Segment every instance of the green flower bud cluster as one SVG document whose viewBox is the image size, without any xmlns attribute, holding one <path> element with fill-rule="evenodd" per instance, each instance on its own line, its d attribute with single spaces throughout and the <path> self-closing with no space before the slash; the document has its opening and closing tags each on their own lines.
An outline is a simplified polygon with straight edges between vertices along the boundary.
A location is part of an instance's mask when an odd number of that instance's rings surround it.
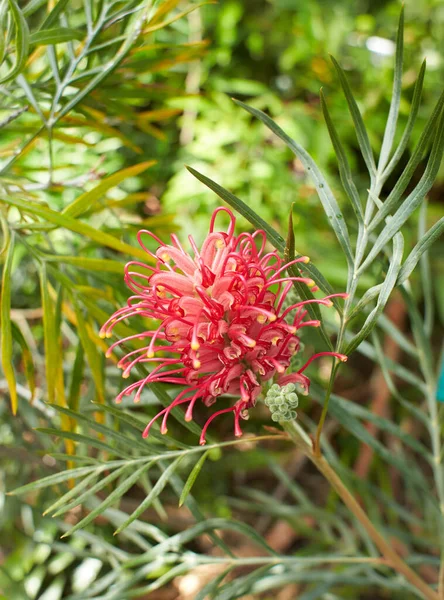
<svg viewBox="0 0 444 600">
<path fill-rule="evenodd" d="M 297 387 L 292 382 L 282 387 L 277 384 L 273 384 L 268 391 L 264 401 L 272 414 L 272 420 L 276 422 L 289 421 L 296 418 L 296 409 L 298 405 L 298 397 L 295 391 Z"/>
</svg>

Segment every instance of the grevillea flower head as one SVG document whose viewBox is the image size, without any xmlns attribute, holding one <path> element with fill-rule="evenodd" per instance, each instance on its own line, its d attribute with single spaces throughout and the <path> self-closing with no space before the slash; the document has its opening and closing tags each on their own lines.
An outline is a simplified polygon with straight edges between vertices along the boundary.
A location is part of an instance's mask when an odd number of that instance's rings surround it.
<svg viewBox="0 0 444 600">
<path fill-rule="evenodd" d="M 281 386 L 294 382 L 307 393 L 310 381 L 303 372 L 315 357 L 331 354 L 345 361 L 345 355 L 323 352 L 314 356 L 296 372 L 286 374 L 291 359 L 299 348 L 298 330 L 308 326 L 319 327 L 320 321 L 307 319 L 306 304 L 315 303 L 332 306 L 331 297 L 301 301 L 284 308 L 285 301 L 295 281 L 314 287 L 312 279 L 285 275 L 289 265 L 309 262 L 308 257 L 300 257 L 286 264 L 275 251 L 266 252 L 266 236 L 263 230 L 235 235 L 235 218 L 230 210 L 219 206 L 213 213 L 208 234 L 199 250 L 189 235 L 193 255 L 184 250 L 176 235 L 172 234 L 169 246 L 147 230 L 139 231 L 138 238 L 141 247 L 155 259 L 155 267 L 134 260 L 125 266 L 125 282 L 134 295 L 129 298 L 126 306 L 116 311 L 101 329 L 101 337 L 110 337 L 114 326 L 122 320 L 136 315 L 160 321 L 153 329 L 115 342 L 108 350 L 108 357 L 116 347 L 136 338 L 147 339 L 147 345 L 126 354 L 117 364 L 123 369 L 123 377 L 128 377 L 135 366 L 143 364 L 152 368 L 147 376 L 125 388 L 117 397 L 117 403 L 125 396 L 134 394 L 134 401 L 138 402 L 145 387 L 154 381 L 185 386 L 168 407 L 159 412 L 148 424 L 143 434 L 145 438 L 155 420 L 162 417 L 161 432 L 166 433 L 168 414 L 178 405 L 186 405 L 185 420 L 191 421 L 196 401 L 201 401 L 208 407 L 227 400 L 232 404 L 211 413 L 203 428 L 200 443 L 204 444 L 208 426 L 219 415 L 232 412 L 234 416 L 234 431 L 236 436 L 242 435 L 240 420 L 246 419 L 267 381 L 274 380 Z M 227 231 L 215 231 L 216 216 L 222 211 L 228 214 L 230 221 Z M 160 245 L 155 253 L 148 250 L 142 240 L 145 235 L 151 236 Z"/>
</svg>

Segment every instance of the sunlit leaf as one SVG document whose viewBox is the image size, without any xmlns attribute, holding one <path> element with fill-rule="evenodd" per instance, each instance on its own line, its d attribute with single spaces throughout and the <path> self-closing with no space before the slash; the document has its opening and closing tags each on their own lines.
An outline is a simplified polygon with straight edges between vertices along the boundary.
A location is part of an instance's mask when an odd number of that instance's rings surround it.
<svg viewBox="0 0 444 600">
<path fill-rule="evenodd" d="M 156 164 L 156 161 L 148 161 L 123 169 L 104 179 L 90 191 L 86 192 L 80 196 L 63 210 L 62 214 L 72 217 L 77 217 L 91 208 L 93 204 L 103 197 L 109 189 L 117 186 L 128 178 L 136 176 L 145 170 Z"/>
<path fill-rule="evenodd" d="M 14 236 L 13 234 L 6 240 L 7 246 L 5 263 L 3 267 L 0 306 L 1 323 L 0 334 L 1 359 L 2 367 L 9 389 L 11 407 L 13 414 L 17 414 L 18 402 L 16 386 L 16 379 L 13 364 L 12 333 L 10 312 L 11 308 L 11 278 L 12 264 L 14 253 Z"/>
<path fill-rule="evenodd" d="M 84 236 L 102 245 L 112 248 L 130 256 L 140 258 L 146 262 L 152 263 L 153 259 L 142 250 L 134 246 L 122 242 L 117 238 L 104 232 L 100 231 L 89 225 L 78 220 L 41 206 L 15 198 L 10 197 L 6 198 L 2 197 L 1 201 L 19 208 L 25 212 L 36 215 L 49 222 L 68 229 Z"/>
<path fill-rule="evenodd" d="M 84 36 L 82 32 L 71 28 L 59 27 L 59 28 L 40 30 L 34 33 L 29 36 L 29 45 L 53 45 L 74 40 L 81 40 Z"/>
<path fill-rule="evenodd" d="M 19 345 L 21 349 L 21 357 L 23 362 L 26 379 L 31 393 L 31 403 L 35 397 L 36 386 L 35 367 L 32 352 L 22 332 L 17 324 L 13 321 L 11 322 L 12 337 Z"/>
<path fill-rule="evenodd" d="M 0 79 L 0 84 L 4 84 L 17 76 L 25 65 L 29 49 L 29 28 L 21 10 L 15 0 L 8 0 L 9 7 L 11 12 L 15 27 L 15 55 L 16 53 L 15 63 L 12 67 L 7 75 Z"/>
</svg>

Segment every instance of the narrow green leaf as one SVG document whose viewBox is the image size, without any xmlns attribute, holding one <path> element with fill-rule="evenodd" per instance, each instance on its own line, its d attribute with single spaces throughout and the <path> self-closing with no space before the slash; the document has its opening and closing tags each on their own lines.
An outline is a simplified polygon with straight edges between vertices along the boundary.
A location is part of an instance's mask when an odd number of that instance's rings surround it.
<svg viewBox="0 0 444 600">
<path fill-rule="evenodd" d="M 100 473 L 116 466 L 121 466 L 121 461 L 111 461 L 105 464 L 87 466 L 71 469 L 53 474 L 19 487 L 9 492 L 8 495 L 17 495 L 33 491 L 61 483 L 71 479 L 75 479 L 86 476 L 93 472 Z"/>
<path fill-rule="evenodd" d="M 288 221 L 288 231 L 285 249 L 284 250 L 284 261 L 288 263 L 295 259 L 295 241 L 293 219 L 293 212 L 294 202 L 290 209 Z"/>
<path fill-rule="evenodd" d="M 389 214 L 398 207 L 402 200 L 402 195 L 412 178 L 428 147 L 431 140 L 436 138 L 436 132 L 439 125 L 444 104 L 444 91 L 437 102 L 430 118 L 425 127 L 413 152 L 402 174 L 397 181 L 394 187 L 387 198 L 384 202 L 382 207 L 375 215 L 369 226 L 369 232 L 373 231 Z M 430 164 L 431 157 L 430 156 L 429 161 Z"/>
<path fill-rule="evenodd" d="M 77 268 L 86 270 L 87 271 L 93 271 L 106 272 L 120 274 L 124 274 L 125 263 L 110 259 L 91 258 L 80 256 L 50 255 L 45 255 L 45 260 L 48 262 L 54 262 L 73 265 Z"/>
<path fill-rule="evenodd" d="M 91 338 L 81 309 L 77 301 L 72 297 L 77 321 L 77 331 L 85 353 L 91 372 L 95 387 L 97 398 L 100 403 L 105 403 L 105 390 L 103 372 L 102 355 L 99 351 L 97 346 Z M 99 338 L 97 334 L 97 341 Z"/>
<path fill-rule="evenodd" d="M 434 182 L 440 166 L 444 149 L 444 114 L 442 114 L 440 120 L 436 133 L 432 149 L 428 163 L 424 173 L 416 187 L 403 202 L 395 214 L 391 217 L 373 245 L 367 257 L 358 270 L 358 274 L 361 273 L 371 264 L 378 254 L 400 229 L 411 215 L 420 205 L 431 188 Z"/>
<path fill-rule="evenodd" d="M 15 0 L 8 0 L 9 6 L 15 26 L 15 50 L 16 56 L 15 63 L 7 75 L 0 80 L 0 84 L 5 83 L 15 78 L 20 73 L 26 62 L 28 56 L 29 46 L 29 28 L 21 10 Z"/>
<path fill-rule="evenodd" d="M 378 284 L 373 286 L 366 291 L 362 297 L 354 307 L 349 316 L 348 319 L 350 321 L 358 315 L 363 309 L 368 304 L 374 300 L 379 294 L 383 285 L 384 284 Z"/>
<path fill-rule="evenodd" d="M 392 97 L 381 149 L 379 159 L 378 168 L 378 172 L 382 173 L 387 165 L 395 136 L 401 96 L 402 78 L 403 61 L 404 15 L 404 7 L 402 6 L 400 14 L 397 36 L 394 75 Z"/>
<path fill-rule="evenodd" d="M 424 328 L 426 335 L 430 338 L 432 334 L 435 317 L 434 285 L 432 281 L 432 275 L 429 257 L 429 253 L 426 251 L 422 253 L 420 260 L 420 273 L 423 302 Z M 428 203 L 426 199 L 421 205 L 418 223 L 418 239 L 423 240 L 426 234 L 427 221 Z"/>
<path fill-rule="evenodd" d="M 208 456 L 210 451 L 206 451 L 199 459 L 194 466 L 186 482 L 179 500 L 179 508 L 183 505 L 195 482 Z"/>
<path fill-rule="evenodd" d="M 11 326 L 12 336 L 21 348 L 21 357 L 23 361 L 26 379 L 31 393 L 31 403 L 35 395 L 36 386 L 35 373 L 35 368 L 32 353 L 24 336 L 18 325 L 13 321 L 11 321 Z"/>
<path fill-rule="evenodd" d="M 65 42 L 76 40 L 81 40 L 84 38 L 84 34 L 80 31 L 75 29 L 63 27 L 59 27 L 57 28 L 40 30 L 30 35 L 29 40 L 29 45 L 54 45 Z"/>
<path fill-rule="evenodd" d="M 72 217 L 77 217 L 90 209 L 96 201 L 103 197 L 109 189 L 116 187 L 125 180 L 131 177 L 134 177 L 157 163 L 151 160 L 121 170 L 104 179 L 95 187 L 91 190 L 82 194 L 68 206 L 62 210 L 62 214 Z"/>
<path fill-rule="evenodd" d="M 195 177 L 213 191 L 223 200 L 231 206 L 258 229 L 262 229 L 266 234 L 268 239 L 276 249 L 283 252 L 285 248 L 285 240 L 279 233 L 251 209 L 248 205 L 218 184 L 188 165 L 187 170 Z M 299 255 L 296 250 L 296 255 Z"/>
<path fill-rule="evenodd" d="M 443 233 L 444 229 L 444 217 L 442 217 L 424 234 L 406 259 L 399 273 L 398 278 L 397 285 L 401 285 L 406 282 L 418 263 L 421 257 Z"/>
<path fill-rule="evenodd" d="M 44 511 L 43 516 L 55 511 L 61 506 L 67 503 L 73 498 L 78 496 L 79 492 L 81 492 L 84 488 L 89 486 L 93 482 L 97 476 L 97 474 L 93 472 L 88 475 L 66 493 L 59 498 Z M 68 460 L 71 460 L 71 456 L 67 454 Z"/>
<path fill-rule="evenodd" d="M 23 15 L 26 17 L 30 16 L 35 13 L 35 12 L 45 4 L 47 3 L 47 0 L 30 0 L 22 10 Z"/>
<path fill-rule="evenodd" d="M 83 379 L 85 362 L 84 359 L 84 350 L 81 342 L 79 342 L 77 347 L 76 354 L 72 371 L 67 403 L 69 408 L 76 412 L 79 408 L 80 400 L 81 387 Z"/>
<path fill-rule="evenodd" d="M 342 184 L 348 196 L 358 220 L 362 224 L 364 220 L 364 216 L 358 191 L 352 177 L 351 169 L 347 157 L 329 113 L 328 109 L 322 89 L 321 88 L 320 94 L 321 106 L 325 120 L 334 149 L 337 157 L 340 176 Z"/>
<path fill-rule="evenodd" d="M 427 389 L 423 380 L 418 377 L 410 368 L 403 367 L 402 365 L 386 357 L 386 362 L 388 369 L 403 381 L 408 383 L 417 389 L 423 394 L 427 392 Z M 374 347 L 369 342 L 364 340 L 357 349 L 359 353 L 373 361 L 376 361 L 378 357 Z M 345 338 L 346 336 L 347 341 L 352 339 L 352 334 L 346 333 Z"/>
<path fill-rule="evenodd" d="M 117 442 L 127 446 L 133 449 L 137 448 L 137 449 L 146 453 L 149 449 L 149 445 L 145 442 L 135 439 L 132 437 L 127 437 L 123 434 L 100 423 L 82 413 L 55 405 L 50 405 L 56 410 L 61 413 L 64 414 L 77 421 L 85 424 L 102 434 L 108 439 L 113 439 Z"/>
<path fill-rule="evenodd" d="M 346 77 L 344 72 L 335 58 L 331 55 L 331 59 L 338 74 L 341 85 L 343 89 L 344 93 L 355 128 L 356 134 L 361 151 L 363 157 L 371 177 L 374 177 L 376 173 L 376 168 L 370 143 L 363 119 Z"/>
<path fill-rule="evenodd" d="M 420 104 L 426 67 L 426 60 L 424 60 L 421 67 L 414 89 L 412 101 L 406 126 L 401 139 L 395 150 L 395 151 L 389 163 L 383 173 L 383 179 L 385 180 L 390 174 L 398 163 L 407 147 L 417 116 Z"/>
<path fill-rule="evenodd" d="M 11 316 L 10 318 L 11 304 L 11 278 L 12 264 L 14 253 L 14 234 L 11 234 L 7 242 L 6 260 L 3 268 L 2 281 L 0 315 L 1 319 L 0 326 L 0 336 L 1 358 L 2 367 L 8 386 L 12 412 L 15 416 L 18 406 L 18 400 L 16 386 L 16 379 L 13 364 L 12 339 Z"/>
<path fill-rule="evenodd" d="M 100 245 L 106 246 L 123 253 L 141 259 L 146 262 L 151 263 L 153 262 L 152 258 L 143 250 L 120 241 L 118 238 L 104 232 L 98 230 L 93 227 L 75 219 L 44 207 L 30 202 L 10 197 L 2 197 L 1 202 L 14 206 L 28 213 L 38 216 L 43 219 L 59 226 L 80 234 L 96 242 Z"/>
<path fill-rule="evenodd" d="M 425 329 L 424 322 L 411 291 L 404 286 L 400 286 L 400 290 L 408 309 L 411 325 L 413 335 L 418 352 L 419 363 L 424 377 L 427 381 L 434 381 L 435 375 L 434 370 L 435 366 L 434 353 L 432 349 L 431 340 Z"/>
<path fill-rule="evenodd" d="M 353 339 L 346 348 L 344 354 L 349 355 L 367 337 L 376 325 L 379 317 L 382 313 L 392 291 L 396 284 L 397 279 L 401 266 L 404 244 L 402 233 L 397 233 L 393 239 L 393 254 L 386 277 L 381 288 L 375 308 L 371 312 L 368 316 L 361 330 Z"/>
<path fill-rule="evenodd" d="M 103 513 L 106 509 L 121 498 L 138 480 L 145 470 L 149 467 L 149 463 L 143 465 L 130 475 L 112 492 L 107 497 L 103 502 L 92 511 L 88 515 L 62 536 L 62 538 L 71 535 L 76 531 L 84 527 L 92 521 L 99 515 Z"/>
<path fill-rule="evenodd" d="M 131 456 L 127 453 L 120 450 L 101 441 L 96 438 L 90 436 L 64 430 L 61 430 L 53 428 L 36 428 L 36 431 L 44 434 L 56 436 L 64 439 L 71 440 L 78 443 L 84 444 L 88 447 L 92 447 L 110 454 L 119 456 L 126 459 L 131 459 Z"/>
<path fill-rule="evenodd" d="M 116 69 L 126 57 L 140 35 L 145 21 L 145 11 L 143 11 L 141 16 L 130 22 L 129 26 L 125 32 L 125 39 L 111 60 L 106 63 L 96 76 L 91 79 L 83 86 L 79 90 L 61 109 L 54 119 L 54 124 L 64 116 L 69 113 L 105 79 Z M 60 0 L 59 4 L 63 1 Z"/>
<path fill-rule="evenodd" d="M 357 418 L 364 422 L 370 422 L 375 424 L 380 430 L 389 432 L 407 446 L 414 450 L 429 462 L 432 460 L 429 450 L 420 442 L 414 437 L 406 432 L 398 425 L 389 419 L 382 417 L 363 407 L 346 399 L 336 395 L 336 402 L 341 406 L 343 410 L 348 412 L 352 416 Z"/>
<path fill-rule="evenodd" d="M 43 22 L 40 28 L 42 30 L 46 30 L 52 28 L 53 25 L 56 24 L 60 16 L 71 0 L 59 0 L 52 10 L 47 16 Z"/>
<path fill-rule="evenodd" d="M 51 452 L 51 455 L 54 459 L 62 461 L 71 461 L 82 462 L 90 464 L 98 465 L 103 463 L 98 460 L 89 456 L 81 455 L 72 455 L 64 453 Z"/>
<path fill-rule="evenodd" d="M 392 338 L 402 350 L 414 357 L 417 358 L 417 349 L 401 331 L 397 327 L 385 314 L 381 314 L 378 320 L 378 324 L 380 328 Z"/>
<path fill-rule="evenodd" d="M 6 37 L 5 33 L 7 28 L 8 10 L 8 4 L 7 0 L 1 0 L 0 5 L 0 32 L 2 33 L 0 36 L 0 65 L 3 64 L 5 58 L 6 52 Z"/>
<path fill-rule="evenodd" d="M 390 373 L 390 366 L 385 355 L 378 336 L 376 330 L 373 330 L 371 335 L 372 337 L 373 347 L 375 351 L 375 358 L 378 363 L 388 388 L 393 397 L 403 406 L 414 415 L 417 420 L 422 423 L 428 428 L 429 426 L 429 422 L 425 413 L 411 401 L 405 400 L 399 392 Z"/>
<path fill-rule="evenodd" d="M 335 198 L 327 182 L 312 158 L 298 143 L 291 138 L 269 117 L 264 112 L 249 106 L 238 100 L 233 101 L 257 118 L 282 140 L 287 144 L 287 145 L 299 159 L 315 184 L 318 195 L 330 224 L 343 250 L 349 266 L 354 265 L 354 260 L 347 227 L 344 218 Z"/>
<path fill-rule="evenodd" d="M 413 472 L 408 462 L 397 453 L 395 453 L 371 434 L 355 415 L 358 405 L 353 403 L 334 394 L 330 398 L 329 410 L 330 414 L 340 422 L 342 426 L 361 442 L 369 446 L 388 463 L 395 467 L 413 482 L 424 489 L 425 481 L 424 475 L 417 472 Z M 367 418 L 378 421 L 378 426 L 391 429 L 396 428 L 399 435 L 402 435 L 397 426 L 387 420 L 372 414 L 370 410 L 365 413 Z M 311 392 L 317 401 L 323 404 L 325 394 L 316 385 Z M 409 442 L 419 444 L 414 438 L 409 436 Z M 421 446 L 421 454 L 426 451 Z"/>
<path fill-rule="evenodd" d="M 41 109 L 39 104 L 36 99 L 31 86 L 28 83 L 26 79 L 23 74 L 20 74 L 16 77 L 16 81 L 23 90 L 27 99 L 33 108 L 36 113 L 44 124 L 46 123 L 45 117 Z"/>
<path fill-rule="evenodd" d="M 197 522 L 204 522 L 207 518 L 203 513 L 197 502 L 190 493 L 185 501 L 185 505 Z M 232 557 L 234 555 L 227 543 L 215 532 L 210 532 L 209 536 L 213 543 L 220 548 L 225 555 Z M 184 484 L 180 476 L 176 472 L 172 473 L 169 484 L 179 499 L 182 492 Z M 167 468 L 163 460 L 159 465 L 164 471 Z"/>
<path fill-rule="evenodd" d="M 147 423 L 146 418 L 144 421 L 123 410 L 105 404 L 103 405 L 97 405 L 97 410 L 102 410 L 114 416 L 120 421 L 129 425 L 137 431 L 142 433 L 145 428 Z M 181 449 L 186 449 L 190 447 L 176 440 L 173 440 L 167 436 L 161 434 L 154 429 L 151 429 L 149 437 L 157 442 L 161 443 L 163 448 L 168 444 Z M 150 453 L 154 448 L 149 439 L 144 442 L 146 446 L 145 451 Z"/>
<path fill-rule="evenodd" d="M 162 555 L 186 544 L 205 533 L 216 530 L 223 530 L 234 531 L 239 534 L 244 536 L 255 543 L 272 557 L 278 556 L 277 554 L 257 532 L 253 527 L 245 523 L 231 519 L 217 518 L 210 518 L 166 539 L 155 546 L 146 553 L 129 559 L 125 564 L 126 568 L 139 565 L 151 560 L 157 556 Z"/>
<path fill-rule="evenodd" d="M 180 456 L 172 462 L 159 478 L 149 494 L 142 502 L 139 506 L 124 523 L 121 524 L 115 532 L 116 535 L 121 532 L 144 512 L 160 494 L 169 481 L 170 476 L 174 473 L 183 457 L 184 456 Z"/>
<path fill-rule="evenodd" d="M 47 276 L 47 269 L 45 263 L 42 263 L 40 270 L 40 284 L 43 314 L 44 343 L 45 355 L 45 363 L 46 383 L 47 395 L 49 403 L 55 403 L 56 395 L 56 371 L 59 361 L 54 314 L 54 305 L 49 292 L 49 284 Z"/>
<path fill-rule="evenodd" d="M 98 481 L 92 486 L 69 502 L 60 508 L 52 515 L 54 518 L 62 515 L 85 502 L 89 498 L 103 489 L 121 476 L 129 472 L 130 467 L 126 465 L 122 465 Z"/>
<path fill-rule="evenodd" d="M 230 566 L 225 569 L 218 575 L 203 587 L 198 593 L 195 598 L 195 600 L 213 600 L 217 598 L 218 589 L 223 580 L 227 577 L 234 567 Z"/>
</svg>

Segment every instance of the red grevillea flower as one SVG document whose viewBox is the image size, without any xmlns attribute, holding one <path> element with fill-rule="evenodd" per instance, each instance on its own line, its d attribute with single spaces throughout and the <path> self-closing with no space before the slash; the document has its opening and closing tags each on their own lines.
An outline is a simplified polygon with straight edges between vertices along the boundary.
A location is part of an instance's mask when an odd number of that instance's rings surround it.
<svg viewBox="0 0 444 600">
<path fill-rule="evenodd" d="M 265 252 L 266 236 L 263 230 L 235 235 L 235 218 L 230 210 L 219 206 L 213 213 L 208 234 L 200 249 L 189 235 L 193 256 L 186 252 L 175 235 L 171 235 L 172 245 L 166 245 L 152 233 L 144 230 L 139 232 L 138 240 L 142 248 L 157 261 L 154 267 L 135 261 L 129 262 L 125 269 L 125 282 L 134 295 L 129 298 L 126 306 L 116 311 L 101 329 L 101 337 L 110 337 L 115 324 L 134 315 L 161 321 L 156 328 L 115 342 L 108 350 L 108 357 L 115 347 L 137 338 L 150 340 L 147 346 L 128 353 L 117 363 L 123 370 L 123 377 L 128 377 L 134 365 L 143 363 L 154 367 L 146 377 L 130 385 L 117 396 L 117 403 L 125 396 L 134 393 L 134 402 L 139 401 L 144 387 L 155 381 L 185 386 L 172 403 L 149 422 L 143 434 L 147 436 L 154 421 L 162 416 L 161 433 L 167 432 L 167 416 L 176 405 L 187 404 L 185 420 L 191 421 L 195 403 L 200 400 L 209 407 L 225 394 L 237 397 L 233 405 L 213 412 L 203 427 L 200 443 L 204 445 L 207 428 L 217 415 L 232 412 L 234 416 L 234 431 L 236 436 L 241 436 L 240 419 L 248 419 L 248 409 L 254 406 L 265 382 L 275 378 L 279 385 L 297 383 L 307 392 L 310 382 L 303 372 L 313 359 L 319 356 L 330 355 L 346 361 L 345 355 L 325 352 L 312 356 L 306 364 L 295 373 L 286 374 L 291 358 L 299 349 L 298 330 L 308 326 L 320 326 L 320 321 L 306 320 L 308 302 L 332 306 L 331 297 L 301 301 L 284 309 L 284 302 L 295 280 L 314 287 L 313 280 L 302 277 L 292 277 L 285 274 L 288 265 L 309 262 L 309 257 L 301 257 L 285 264 L 276 251 Z M 230 223 L 227 232 L 214 231 L 216 216 L 222 211 L 229 213 Z M 142 241 L 142 235 L 149 235 L 159 243 L 156 253 L 150 252 Z"/>
</svg>

